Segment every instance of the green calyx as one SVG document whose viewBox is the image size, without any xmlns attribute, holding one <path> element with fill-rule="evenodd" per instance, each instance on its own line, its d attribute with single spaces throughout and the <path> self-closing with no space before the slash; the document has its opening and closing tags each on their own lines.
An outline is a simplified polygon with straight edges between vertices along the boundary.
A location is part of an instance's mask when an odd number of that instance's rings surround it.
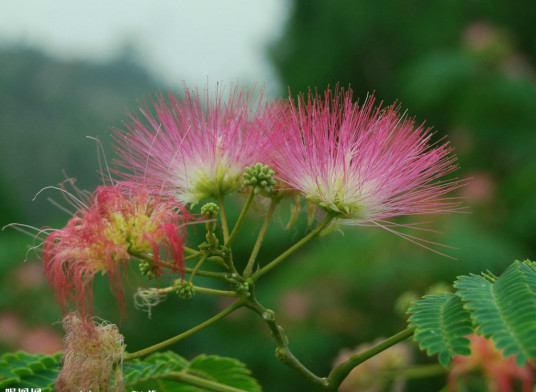
<svg viewBox="0 0 536 392">
<path fill-rule="evenodd" d="M 250 167 L 246 167 L 245 172 L 243 175 L 244 179 L 244 185 L 253 187 L 254 194 L 258 194 L 262 190 L 268 193 L 273 192 L 276 182 L 273 178 L 275 173 L 269 166 L 258 163 Z"/>
<path fill-rule="evenodd" d="M 193 283 L 187 281 L 181 280 L 176 282 L 175 287 L 174 287 L 177 294 L 181 299 L 189 299 L 194 296 L 195 292 L 195 288 L 193 284 Z"/>
</svg>

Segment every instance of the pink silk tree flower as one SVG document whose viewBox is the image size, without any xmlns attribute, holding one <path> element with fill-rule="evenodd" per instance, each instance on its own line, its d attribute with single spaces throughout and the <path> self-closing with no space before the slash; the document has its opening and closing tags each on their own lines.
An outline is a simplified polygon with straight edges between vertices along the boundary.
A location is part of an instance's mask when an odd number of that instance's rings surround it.
<svg viewBox="0 0 536 392">
<path fill-rule="evenodd" d="M 362 106 L 352 102 L 352 91 L 345 92 L 337 88 L 334 92 L 327 90 L 323 97 L 309 92 L 307 98 L 299 96 L 297 103 L 291 100 L 281 107 L 267 146 L 265 162 L 275 171 L 275 178 L 282 184 L 280 188 L 300 191 L 307 200 L 340 219 L 340 223 L 354 225 L 377 225 L 387 228 L 397 224 L 384 220 L 401 215 L 454 212 L 460 208 L 457 201 L 443 196 L 461 185 L 456 179 L 444 180 L 440 179 L 456 170 L 455 159 L 447 143 L 431 143 L 432 134 L 422 125 L 416 127 L 413 120 L 400 115 L 398 106 L 374 107 L 374 98 L 370 96 Z"/>
<path fill-rule="evenodd" d="M 271 113 L 270 105 L 262 106 L 262 94 L 254 99 L 254 91 L 236 87 L 231 89 L 225 101 L 222 89 L 217 89 L 213 96 L 206 90 L 202 97 L 198 91 L 192 92 L 185 87 L 183 98 L 178 99 L 170 92 L 167 99 L 159 94 L 153 104 L 156 114 L 152 114 L 148 108 L 140 108 L 143 118 L 130 113 L 130 119 L 125 124 L 128 132 L 117 130 L 114 137 L 119 145 L 117 151 L 122 160 L 118 163 L 130 172 L 120 174 L 130 179 L 139 180 L 173 191 L 180 202 L 193 205 L 207 198 L 217 198 L 235 191 L 242 185 L 242 175 L 246 167 L 257 163 L 264 131 Z"/>
<path fill-rule="evenodd" d="M 110 281 L 110 286 L 114 294 L 122 305 L 122 286 L 121 277 L 122 267 L 134 256 L 151 259 L 156 269 L 160 269 L 159 253 L 161 248 L 166 250 L 178 270 L 182 271 L 184 267 L 183 252 L 183 241 L 185 233 L 181 224 L 189 219 L 182 205 L 171 198 L 155 192 L 146 186 L 127 182 L 120 182 L 113 186 L 99 186 L 91 196 L 87 206 L 83 204 L 63 229 L 52 231 L 43 242 L 42 255 L 44 270 L 64 311 L 70 301 L 82 312 L 89 313 L 92 303 L 92 284 L 94 276 L 98 273 L 106 273 Z"/>
</svg>

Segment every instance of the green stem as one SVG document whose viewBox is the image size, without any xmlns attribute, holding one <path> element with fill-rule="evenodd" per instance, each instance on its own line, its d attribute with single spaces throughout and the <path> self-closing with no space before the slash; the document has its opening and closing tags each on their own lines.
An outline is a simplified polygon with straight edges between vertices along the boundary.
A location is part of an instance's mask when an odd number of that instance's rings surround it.
<svg viewBox="0 0 536 392">
<path fill-rule="evenodd" d="M 231 297 L 237 297 L 241 296 L 236 292 L 234 291 L 222 290 L 212 289 L 199 286 L 193 286 L 195 291 L 200 293 L 220 296 Z M 167 288 L 154 289 L 158 295 L 166 295 L 171 293 L 175 291 L 175 287 L 165 287 Z"/>
<path fill-rule="evenodd" d="M 243 306 L 243 301 L 237 300 L 231 305 L 222 311 L 211 318 L 187 331 L 180 334 L 174 337 L 161 342 L 154 345 L 130 354 L 125 355 L 124 360 L 127 361 L 144 356 L 168 346 L 186 338 L 200 331 L 226 316 L 231 313 L 235 310 Z"/>
<path fill-rule="evenodd" d="M 258 237 L 251 254 L 246 267 L 244 270 L 243 275 L 246 278 L 250 276 L 252 272 L 255 261 L 261 246 L 264 238 L 272 216 L 278 203 L 279 203 L 280 199 L 272 198 L 270 206 L 262 226 L 259 233 Z"/>
<path fill-rule="evenodd" d="M 335 391 L 352 370 L 357 366 L 363 362 L 390 347 L 412 336 L 414 332 L 414 328 L 408 328 L 404 330 L 362 353 L 357 354 L 351 357 L 346 361 L 333 369 L 328 376 L 329 386 L 330 390 Z"/>
<path fill-rule="evenodd" d="M 320 224 L 307 235 L 295 244 L 269 263 L 264 267 L 254 273 L 251 277 L 255 282 L 258 278 L 264 274 L 269 271 L 281 262 L 287 257 L 300 248 L 321 232 L 331 221 L 335 217 L 332 215 L 328 215 Z"/>
<path fill-rule="evenodd" d="M 188 247 L 184 246 L 183 248 L 184 252 L 191 254 L 195 254 L 199 252 L 198 251 Z"/>
<path fill-rule="evenodd" d="M 447 371 L 442 365 L 436 364 L 430 365 L 419 365 L 411 367 L 399 369 L 384 371 L 380 371 L 380 377 L 388 379 L 417 379 L 437 376 L 441 375 L 445 375 Z"/>
<path fill-rule="evenodd" d="M 228 221 L 225 208 L 224 199 L 222 196 L 218 196 L 217 200 L 219 205 L 219 210 L 221 221 L 223 234 L 224 238 L 224 242 L 227 243 L 229 238 L 229 228 Z"/>
<path fill-rule="evenodd" d="M 248 210 L 252 202 L 254 197 L 254 193 L 250 192 L 246 201 L 245 205 L 244 205 L 236 223 L 230 235 L 225 241 L 224 247 L 230 248 L 236 237 L 245 217 Z"/>
<path fill-rule="evenodd" d="M 326 388 L 328 386 L 328 382 L 326 378 L 321 378 L 317 376 L 304 366 L 291 352 L 288 347 L 287 338 L 281 326 L 277 322 L 273 311 L 265 308 L 255 299 L 253 293 L 252 294 L 244 305 L 260 315 L 268 325 L 277 344 L 276 354 L 276 358 L 291 368 L 299 373 L 312 383 L 322 388 Z"/>
<path fill-rule="evenodd" d="M 247 391 L 216 382 L 190 374 L 185 371 L 179 372 L 172 372 L 166 373 L 163 378 L 188 384 L 207 390 L 217 392 L 247 392 Z"/>
<path fill-rule="evenodd" d="M 196 258 L 200 256 L 201 252 L 197 252 L 194 254 L 192 254 L 184 258 L 185 263 L 186 262 Z"/>
<path fill-rule="evenodd" d="M 169 261 L 160 260 L 159 263 L 162 266 L 170 270 L 181 273 L 181 268 L 174 263 Z M 151 257 L 147 255 L 141 254 L 134 254 L 132 253 L 130 254 L 140 260 L 145 261 L 152 262 L 153 260 L 152 255 Z M 193 257 L 193 255 L 192 256 L 188 256 L 185 260 L 185 261 L 195 257 Z M 192 270 L 191 268 L 185 268 L 185 271 Z M 198 258 L 200 252 L 195 252 L 199 254 L 194 256 Z"/>
<path fill-rule="evenodd" d="M 201 276 L 205 277 L 212 278 L 220 279 L 228 281 L 227 273 L 216 272 L 200 270 L 197 270 L 196 273 L 197 276 Z M 186 267 L 185 269 L 185 273 L 189 274 L 193 272 L 193 269 L 191 268 Z"/>
<path fill-rule="evenodd" d="M 234 291 L 225 290 L 221 290 L 206 288 L 204 287 L 194 286 L 195 292 L 206 294 L 221 296 L 230 297 L 238 297 L 241 295 Z"/>
<path fill-rule="evenodd" d="M 203 255 L 194 268 L 190 273 L 190 275 L 188 281 L 188 282 L 192 283 L 193 279 L 200 268 L 209 255 L 207 252 L 205 255 Z"/>
</svg>

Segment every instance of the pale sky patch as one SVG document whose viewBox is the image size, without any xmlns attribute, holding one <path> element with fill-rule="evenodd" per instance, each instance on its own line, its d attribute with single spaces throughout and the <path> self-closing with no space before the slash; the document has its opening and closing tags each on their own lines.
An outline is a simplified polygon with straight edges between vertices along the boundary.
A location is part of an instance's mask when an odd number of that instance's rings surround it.
<svg viewBox="0 0 536 392">
<path fill-rule="evenodd" d="M 278 92 L 277 76 L 268 61 L 266 51 L 267 45 L 275 40 L 281 32 L 288 15 L 288 5 L 286 0 L 154 0 L 95 0 L 91 1 L 63 0 L 21 0 L 4 2 L 0 16 L 0 45 L 18 43 L 38 48 L 52 55 L 65 59 L 107 60 L 116 56 L 126 44 L 131 45 L 138 51 L 143 63 L 159 78 L 171 86 L 180 86 L 183 80 L 190 86 L 204 86 L 207 82 L 228 81 L 253 82 L 267 86 L 269 93 Z"/>
</svg>

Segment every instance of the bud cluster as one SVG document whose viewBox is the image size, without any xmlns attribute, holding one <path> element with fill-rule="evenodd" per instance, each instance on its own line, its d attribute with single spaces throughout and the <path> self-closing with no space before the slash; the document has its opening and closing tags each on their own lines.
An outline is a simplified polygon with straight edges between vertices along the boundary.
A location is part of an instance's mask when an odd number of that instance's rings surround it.
<svg viewBox="0 0 536 392">
<path fill-rule="evenodd" d="M 252 166 L 245 168 L 245 173 L 243 174 L 245 186 L 252 186 L 254 194 L 258 194 L 262 190 L 268 193 L 272 192 L 276 183 L 273 177 L 275 173 L 270 167 L 259 162 Z"/>
<path fill-rule="evenodd" d="M 142 275 L 146 276 L 148 280 L 151 280 L 157 277 L 160 273 L 159 269 L 157 265 L 155 265 L 149 261 L 141 261 L 139 265 L 139 268 Z"/>
<path fill-rule="evenodd" d="M 235 284 L 234 290 L 238 293 L 247 297 L 251 296 L 250 291 L 250 285 L 248 281 L 244 281 L 246 282 L 240 282 Z"/>
<path fill-rule="evenodd" d="M 219 208 L 217 204 L 211 202 L 204 204 L 201 208 L 201 214 L 206 218 L 214 219 L 218 216 Z"/>
<path fill-rule="evenodd" d="M 195 292 L 195 289 L 194 284 L 188 281 L 180 280 L 175 285 L 175 290 L 180 299 L 189 299 L 194 296 Z"/>
</svg>

